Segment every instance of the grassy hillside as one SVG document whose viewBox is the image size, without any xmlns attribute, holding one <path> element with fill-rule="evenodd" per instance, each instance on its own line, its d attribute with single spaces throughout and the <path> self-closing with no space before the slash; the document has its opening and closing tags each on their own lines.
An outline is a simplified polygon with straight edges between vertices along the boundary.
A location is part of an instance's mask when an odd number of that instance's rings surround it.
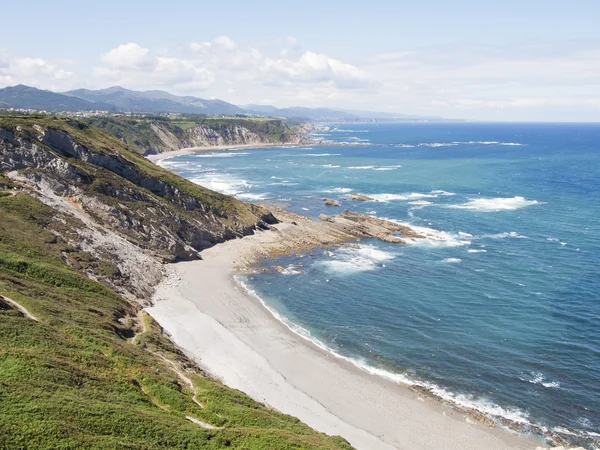
<svg viewBox="0 0 600 450">
<path fill-rule="evenodd" d="M 200 115 L 183 115 L 175 118 L 169 118 L 162 116 L 148 116 L 144 118 L 137 118 L 118 116 L 104 116 L 85 118 L 86 123 L 105 130 L 125 143 L 139 154 L 156 153 L 194 146 L 215 145 L 214 136 L 221 136 L 225 144 L 237 145 L 246 143 L 235 139 L 240 139 L 239 130 L 243 129 L 254 135 L 257 142 L 268 143 L 285 143 L 294 141 L 297 137 L 296 132 L 289 127 L 284 121 L 260 118 L 241 118 L 237 117 L 223 118 L 212 118 Z M 171 136 L 170 142 L 164 142 L 156 132 L 157 127 Z M 213 140 L 206 140 L 206 132 L 213 134 Z M 201 136 L 198 130 L 204 130 Z"/>
<path fill-rule="evenodd" d="M 175 448 L 188 449 L 242 448 L 247 449 L 351 449 L 344 439 L 319 434 L 294 418 L 272 410 L 206 376 L 171 343 L 158 326 L 133 303 L 120 296 L 107 281 L 97 282 L 83 275 L 90 273 L 111 275 L 117 269 L 112 261 L 86 252 L 72 242 L 77 230 L 84 225 L 79 219 L 41 202 L 35 188 L 11 179 L 0 171 L 0 449 L 104 449 L 108 448 L 153 449 Z M 45 118 L 12 119 L 0 125 L 22 136 L 48 126 L 65 130 L 98 153 L 121 156 L 136 166 L 140 172 L 164 179 L 217 207 L 221 201 L 232 215 L 244 207 L 182 181 L 143 160 L 104 132 L 64 120 Z M 65 158 L 75 166 L 108 183 L 109 173 L 75 158 Z M 109 181 L 125 187 L 138 186 L 112 172 Z M 148 191 L 147 195 L 169 208 L 167 198 Z M 0 139 L 0 146 L 6 157 L 11 147 Z M 52 153 L 57 151 L 38 143 L 40 147 Z M 140 199 L 138 207 L 142 210 L 145 200 Z"/>
</svg>

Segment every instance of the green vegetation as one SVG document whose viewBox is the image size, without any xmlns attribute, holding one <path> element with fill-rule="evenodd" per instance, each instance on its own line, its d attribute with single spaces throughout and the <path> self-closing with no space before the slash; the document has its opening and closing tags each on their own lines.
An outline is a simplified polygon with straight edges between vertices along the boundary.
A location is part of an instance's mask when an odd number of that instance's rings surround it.
<svg viewBox="0 0 600 450">
<path fill-rule="evenodd" d="M 49 128 L 64 131 L 74 138 L 78 144 L 100 154 L 123 158 L 130 163 L 139 178 L 151 179 L 177 189 L 179 193 L 192 197 L 210 208 L 214 214 L 222 218 L 222 222 L 231 227 L 248 227 L 256 223 L 257 219 L 264 211 L 254 205 L 246 204 L 231 197 L 206 189 L 155 165 L 127 146 L 120 140 L 103 130 L 72 119 L 40 115 L 42 116 L 0 116 L 0 128 L 6 128 L 29 140 L 34 140 L 38 132 L 36 128 Z M 76 166 L 92 178 L 94 183 L 82 187 L 92 194 L 97 196 L 108 190 L 140 189 L 135 180 L 129 180 L 93 165 L 70 158 L 69 163 Z M 195 215 L 171 203 L 164 206 L 176 210 L 177 214 L 196 219 Z M 144 188 L 142 194 L 153 196 L 161 200 L 161 194 Z M 132 202 L 132 208 L 147 208 L 147 204 Z M 123 204 L 103 195 L 103 201 Z M 52 148 L 47 149 L 56 154 Z"/>
<path fill-rule="evenodd" d="M 318 433 L 294 418 L 272 410 L 206 376 L 171 343 L 156 323 L 106 285 L 91 280 L 83 275 L 92 264 L 110 272 L 112 263 L 100 260 L 68 244 L 66 238 L 77 222 L 43 204 L 25 192 L 0 197 L 0 449 L 97 449 L 116 448 L 139 449 L 221 449 L 226 447 L 245 449 L 351 449 L 343 439 Z M 97 150 L 111 154 L 116 151 L 146 172 L 168 180 L 198 195 L 207 195 L 144 161 L 104 132 L 62 119 L 43 118 L 45 125 L 67 130 Z M 31 122 L 16 120 L 1 125 L 31 129 Z M 38 320 L 27 317 L 5 298 L 19 303 Z M 13 188 L 12 182 L 0 173 L 0 189 Z M 192 422 L 189 417 L 211 425 L 216 429 L 207 429 Z M 177 373 L 176 368 L 193 383 L 193 388 Z M 91 168 L 80 162 L 78 167 Z"/>
<path fill-rule="evenodd" d="M 267 143 L 273 143 L 288 142 L 290 138 L 294 136 L 294 132 L 284 121 L 265 118 L 244 118 L 238 117 L 214 118 L 201 115 L 178 115 L 176 116 L 146 116 L 142 118 L 137 118 L 122 116 L 102 116 L 86 118 L 86 123 L 105 130 L 122 141 L 140 154 L 155 153 L 200 145 L 193 134 L 194 128 L 205 127 L 224 137 L 230 136 L 232 131 L 237 127 L 242 127 L 249 131 L 258 135 Z M 171 143 L 164 142 L 161 138 L 160 133 L 166 133 L 171 135 Z M 172 147 L 174 141 L 177 148 Z"/>
</svg>

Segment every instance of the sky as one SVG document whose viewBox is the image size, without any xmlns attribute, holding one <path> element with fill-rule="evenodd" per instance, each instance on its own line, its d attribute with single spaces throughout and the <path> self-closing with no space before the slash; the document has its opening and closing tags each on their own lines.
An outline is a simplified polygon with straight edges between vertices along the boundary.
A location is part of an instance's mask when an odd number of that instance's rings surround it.
<svg viewBox="0 0 600 450">
<path fill-rule="evenodd" d="M 271 104 L 278 107 L 301 106 L 355 109 L 473 120 L 528 121 L 600 121 L 600 0 L 442 1 L 336 1 L 199 1 L 105 0 L 101 2 L 28 0 L 3 2 L 0 32 L 0 87 L 23 84 L 60 92 L 78 88 L 98 89 L 117 85 L 136 90 L 162 89 L 177 94 L 220 99 L 237 104 Z"/>
</svg>

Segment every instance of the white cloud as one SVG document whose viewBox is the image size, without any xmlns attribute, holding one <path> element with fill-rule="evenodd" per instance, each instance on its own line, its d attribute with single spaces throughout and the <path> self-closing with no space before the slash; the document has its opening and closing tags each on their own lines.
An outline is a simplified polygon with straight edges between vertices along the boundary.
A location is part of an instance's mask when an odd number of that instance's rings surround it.
<svg viewBox="0 0 600 450">
<path fill-rule="evenodd" d="M 122 44 L 101 54 L 96 67 L 86 68 L 67 60 L 47 60 L 42 57 L 16 56 L 0 49 L 0 85 L 23 83 L 45 88 L 64 90 L 78 87 L 99 88 L 117 84 L 134 89 L 163 89 L 174 93 L 221 99 L 239 104 L 262 102 L 274 103 L 278 106 L 322 106 L 390 111 L 408 114 L 435 115 L 458 118 L 517 120 L 522 119 L 539 120 L 561 118 L 575 120 L 600 119 L 600 41 L 523 42 L 504 45 L 445 45 L 416 48 L 400 47 L 350 60 L 322 51 L 303 49 L 294 37 L 284 37 L 253 45 L 236 41 L 226 36 L 219 36 L 210 41 L 194 42 L 175 48 L 146 48 L 135 42 Z"/>
<path fill-rule="evenodd" d="M 296 56 L 291 55 L 297 50 L 297 41 L 290 36 L 282 40 L 283 48 L 278 50 L 278 57 L 272 57 L 253 47 L 240 45 L 227 37 L 221 36 L 210 42 L 191 43 L 190 47 L 198 62 L 213 71 L 227 71 L 227 78 L 239 81 L 249 81 L 268 86 L 288 86 L 292 83 L 303 83 L 326 84 L 335 89 L 353 89 L 363 87 L 372 87 L 375 83 L 374 78 L 364 71 L 351 64 L 340 61 L 325 54 L 308 51 L 302 52 Z"/>
<path fill-rule="evenodd" d="M 40 87 L 58 89 L 69 84 L 75 77 L 74 72 L 65 69 L 61 67 L 56 63 L 41 58 L 27 57 L 19 57 L 6 53 L 0 54 L 0 86 L 4 86 L 18 84 L 25 84 Z"/>
<path fill-rule="evenodd" d="M 122 68 L 132 68 L 141 67 L 149 63 L 148 55 L 151 51 L 135 43 L 127 43 L 119 46 L 109 51 L 101 56 L 102 61 L 112 66 Z"/>
</svg>

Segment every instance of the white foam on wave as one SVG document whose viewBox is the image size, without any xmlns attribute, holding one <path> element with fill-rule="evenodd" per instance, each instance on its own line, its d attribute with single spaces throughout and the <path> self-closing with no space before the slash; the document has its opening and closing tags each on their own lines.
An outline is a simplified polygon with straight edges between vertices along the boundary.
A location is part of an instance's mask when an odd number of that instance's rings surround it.
<svg viewBox="0 0 600 450">
<path fill-rule="evenodd" d="M 342 154 L 337 153 L 333 154 L 329 153 L 322 153 L 318 154 L 314 153 L 306 153 L 308 154 L 299 155 L 302 156 L 318 157 L 335 156 L 339 156 Z"/>
<path fill-rule="evenodd" d="M 461 263 L 462 261 L 462 259 L 458 258 L 445 258 L 445 259 L 441 261 L 444 263 L 452 264 Z"/>
<path fill-rule="evenodd" d="M 428 206 L 433 204 L 432 202 L 423 200 L 418 200 L 416 201 L 412 201 L 408 202 L 409 204 L 419 206 Z"/>
<path fill-rule="evenodd" d="M 204 153 L 194 154 L 194 158 L 225 158 L 241 156 L 245 156 L 249 155 L 249 153 L 237 152 L 214 152 L 210 153 Z"/>
<path fill-rule="evenodd" d="M 254 201 L 261 200 L 265 200 L 270 197 L 265 193 L 240 193 L 235 195 L 238 198 L 244 200 Z M 285 199 L 279 199 L 283 201 Z"/>
<path fill-rule="evenodd" d="M 494 234 L 484 235 L 480 236 L 483 238 L 500 239 L 511 238 L 522 239 L 526 239 L 529 237 L 520 234 L 516 232 L 512 231 L 513 232 L 506 232 Z"/>
<path fill-rule="evenodd" d="M 396 254 L 384 251 L 374 246 L 368 245 L 364 245 L 357 247 L 347 247 L 330 253 L 333 259 L 318 262 L 317 264 L 324 266 L 328 271 L 340 274 L 349 274 L 359 272 L 375 270 L 377 267 L 381 267 L 383 262 L 394 259 Z"/>
<path fill-rule="evenodd" d="M 395 144 L 396 147 L 406 148 L 419 147 L 428 147 L 432 148 L 449 147 L 453 147 L 463 145 L 485 145 L 508 146 L 521 146 L 526 145 L 521 143 L 513 142 L 487 141 L 454 141 L 452 142 L 429 142 L 414 144 Z"/>
<path fill-rule="evenodd" d="M 487 251 L 488 250 L 482 249 L 468 249 L 468 253 L 486 253 Z"/>
<path fill-rule="evenodd" d="M 302 273 L 302 270 L 297 266 L 293 264 L 289 264 L 281 273 L 284 275 L 297 275 Z"/>
<path fill-rule="evenodd" d="M 348 169 L 355 169 L 360 170 L 360 169 L 364 170 L 369 169 L 374 169 L 374 166 L 368 165 L 364 165 L 366 166 L 349 166 Z"/>
<path fill-rule="evenodd" d="M 369 194 L 368 196 L 379 202 L 400 201 L 404 201 L 411 200 L 411 201 L 428 198 L 438 198 L 439 194 L 433 193 L 407 193 L 399 194 L 387 193 L 382 194 Z"/>
<path fill-rule="evenodd" d="M 412 228 L 411 229 L 426 238 L 421 238 L 407 239 L 405 243 L 412 245 L 435 247 L 455 247 L 471 245 L 471 240 L 464 239 L 465 235 L 471 236 L 470 234 L 461 232 L 455 233 L 446 232 L 427 227 L 419 226 L 410 223 L 404 222 L 389 218 L 381 217 L 381 219 Z"/>
<path fill-rule="evenodd" d="M 227 174 L 212 174 L 205 174 L 207 175 L 191 178 L 190 181 L 212 190 L 228 195 L 236 195 L 246 191 L 252 186 L 244 180 L 235 178 Z"/>
<path fill-rule="evenodd" d="M 342 166 L 338 165 L 326 164 L 325 165 L 321 165 L 321 167 L 328 168 L 339 168 Z"/>
<path fill-rule="evenodd" d="M 332 193 L 348 193 L 353 191 L 354 190 L 350 188 L 338 187 L 340 188 L 336 188 L 323 191 L 323 192 Z"/>
<path fill-rule="evenodd" d="M 510 211 L 515 210 L 529 206 L 544 204 L 536 200 L 528 200 L 523 197 L 516 196 L 511 198 L 491 198 L 471 199 L 464 204 L 450 205 L 446 206 L 449 208 L 460 209 L 465 209 L 484 212 L 489 212 Z"/>
<path fill-rule="evenodd" d="M 530 382 L 528 383 L 541 385 L 547 388 L 559 388 L 561 384 L 557 381 L 548 381 L 543 373 L 539 372 L 531 372 L 529 376 L 522 376 L 518 377 L 523 381 Z"/>
</svg>

